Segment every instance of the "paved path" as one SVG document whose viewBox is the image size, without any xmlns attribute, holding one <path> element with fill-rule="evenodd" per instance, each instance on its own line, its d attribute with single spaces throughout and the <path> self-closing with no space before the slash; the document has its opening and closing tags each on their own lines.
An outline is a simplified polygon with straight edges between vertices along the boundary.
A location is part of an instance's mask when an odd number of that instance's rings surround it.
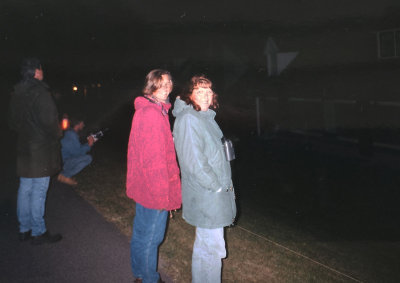
<svg viewBox="0 0 400 283">
<path fill-rule="evenodd" d="M 18 238 L 18 225 L 16 215 L 16 201 L 18 180 L 14 173 L 15 159 L 11 136 L 9 140 L 4 139 L 0 140 L 1 157 L 0 162 L 0 277 L 0 283 L 35 282 L 46 283 L 81 282 L 89 283 L 114 282 L 118 283 L 133 282 L 134 278 L 131 272 L 130 261 L 129 238 L 121 234 L 115 226 L 105 221 L 103 217 L 89 204 L 74 192 L 72 187 L 54 181 L 49 188 L 46 211 L 46 221 L 48 230 L 53 233 L 62 233 L 63 240 L 57 243 L 34 246 L 27 242 L 19 243 Z M 168 282 L 172 281 L 162 273 L 162 278 Z"/>
<path fill-rule="evenodd" d="M 28 242 L 20 243 L 17 237 L 17 222 L 15 214 L 15 205 L 9 204 L 2 208 L 1 223 L 0 282 L 133 282 L 133 277 L 130 270 L 129 245 L 129 239 L 118 231 L 116 227 L 106 221 L 87 203 L 76 194 L 70 187 L 55 182 L 48 193 L 47 208 L 47 226 L 49 231 L 63 234 L 63 240 L 58 243 L 33 246 Z"/>
</svg>

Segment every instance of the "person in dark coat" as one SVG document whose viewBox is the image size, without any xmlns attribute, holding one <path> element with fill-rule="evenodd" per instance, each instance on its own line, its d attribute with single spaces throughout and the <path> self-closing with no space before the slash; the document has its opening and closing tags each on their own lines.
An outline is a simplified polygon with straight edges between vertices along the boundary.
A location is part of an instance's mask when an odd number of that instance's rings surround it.
<svg viewBox="0 0 400 283">
<path fill-rule="evenodd" d="M 48 86 L 43 81 L 43 71 L 39 60 L 35 58 L 24 59 L 21 70 L 22 80 L 16 85 L 10 102 L 9 113 L 9 126 L 18 133 L 17 146 L 17 174 L 20 178 L 17 203 L 17 213 L 19 224 L 19 237 L 20 241 L 32 240 L 32 244 L 40 244 L 48 242 L 57 242 L 63 237 L 59 234 L 51 235 L 46 228 L 44 216 L 46 198 L 51 176 L 57 174 L 61 168 L 60 140 L 62 132 L 58 122 L 58 114 L 55 103 L 50 93 Z"/>
</svg>

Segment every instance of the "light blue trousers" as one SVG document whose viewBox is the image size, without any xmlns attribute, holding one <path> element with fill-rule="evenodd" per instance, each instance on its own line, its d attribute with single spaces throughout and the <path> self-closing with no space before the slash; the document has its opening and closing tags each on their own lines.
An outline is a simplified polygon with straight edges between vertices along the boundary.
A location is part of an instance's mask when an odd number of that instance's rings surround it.
<svg viewBox="0 0 400 283">
<path fill-rule="evenodd" d="M 92 162 L 92 156 L 88 154 L 84 154 L 86 155 L 82 155 L 74 157 L 69 158 L 65 160 L 64 159 L 63 169 L 61 173 L 63 175 L 67 177 L 71 177 L 77 174 Z"/>
<path fill-rule="evenodd" d="M 32 236 L 37 236 L 43 234 L 46 230 L 45 222 L 44 217 L 46 197 L 49 185 L 50 177 L 32 178 L 28 178 L 20 177 L 20 185 L 18 191 L 17 208 L 17 212 L 18 220 L 20 225 L 19 229 L 21 233 L 31 230 Z"/>
<path fill-rule="evenodd" d="M 224 237 L 224 228 L 211 229 L 207 229 L 196 227 L 196 236 L 193 249 L 192 260 L 192 283 L 216 283 L 221 282 L 221 273 L 222 263 L 221 259 L 226 257 L 226 251 Z"/>
</svg>

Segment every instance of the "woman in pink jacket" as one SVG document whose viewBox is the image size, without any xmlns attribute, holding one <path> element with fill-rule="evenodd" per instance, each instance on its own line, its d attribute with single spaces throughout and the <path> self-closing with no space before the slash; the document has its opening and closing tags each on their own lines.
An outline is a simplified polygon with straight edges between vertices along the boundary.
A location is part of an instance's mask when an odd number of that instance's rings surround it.
<svg viewBox="0 0 400 283">
<path fill-rule="evenodd" d="M 136 202 L 136 208 L 131 245 L 131 260 L 132 270 L 137 282 L 151 283 L 163 282 L 157 270 L 158 248 L 164 237 L 168 211 L 180 208 L 181 204 L 181 186 L 174 145 L 169 122 L 168 111 L 171 107 L 168 98 L 173 86 L 170 72 L 163 70 L 157 69 L 151 71 L 146 77 L 145 86 L 143 90 L 144 96 L 137 97 L 134 102 L 135 112 L 132 123 L 128 147 L 127 166 L 127 196 Z"/>
</svg>

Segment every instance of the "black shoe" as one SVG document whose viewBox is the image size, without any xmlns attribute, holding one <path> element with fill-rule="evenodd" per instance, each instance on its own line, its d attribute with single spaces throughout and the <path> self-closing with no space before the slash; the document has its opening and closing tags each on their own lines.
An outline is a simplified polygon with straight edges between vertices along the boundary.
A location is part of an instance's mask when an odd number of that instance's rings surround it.
<svg viewBox="0 0 400 283">
<path fill-rule="evenodd" d="M 38 245 L 46 243 L 54 243 L 60 241 L 62 238 L 63 237 L 59 234 L 52 235 L 48 232 L 50 231 L 47 231 L 41 235 L 32 237 L 32 244 L 34 245 Z"/>
<path fill-rule="evenodd" d="M 31 230 L 30 230 L 26 232 L 20 232 L 19 235 L 19 241 L 22 242 L 27 241 L 31 239 L 32 239 L 31 232 Z"/>
</svg>

